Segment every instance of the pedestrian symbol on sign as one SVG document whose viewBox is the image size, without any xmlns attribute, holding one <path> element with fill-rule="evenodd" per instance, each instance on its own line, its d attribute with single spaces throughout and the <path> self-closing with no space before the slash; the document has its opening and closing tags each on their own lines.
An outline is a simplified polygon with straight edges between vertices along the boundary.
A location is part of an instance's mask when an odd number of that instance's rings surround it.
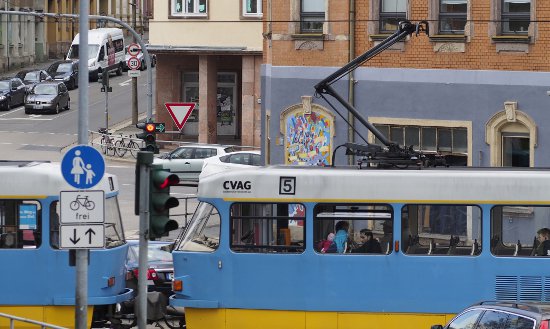
<svg viewBox="0 0 550 329">
<path fill-rule="evenodd" d="M 67 152 L 63 158 L 61 165 L 62 173 L 65 179 L 71 186 L 82 189 L 90 188 L 96 185 L 100 181 L 104 174 L 105 169 L 105 165 L 102 155 L 95 149 L 85 145 L 80 145 L 74 147 Z"/>
</svg>

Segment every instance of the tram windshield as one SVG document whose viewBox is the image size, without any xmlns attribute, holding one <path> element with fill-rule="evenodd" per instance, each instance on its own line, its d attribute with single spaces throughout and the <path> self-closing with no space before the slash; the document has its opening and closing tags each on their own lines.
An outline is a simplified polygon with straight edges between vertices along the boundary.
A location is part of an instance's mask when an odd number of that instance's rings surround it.
<svg viewBox="0 0 550 329">
<path fill-rule="evenodd" d="M 176 250 L 189 251 L 213 252 L 218 248 L 220 236 L 220 217 L 216 208 L 212 205 L 205 202 L 200 202 L 191 220 L 190 225 L 183 239 L 176 248 Z"/>
</svg>

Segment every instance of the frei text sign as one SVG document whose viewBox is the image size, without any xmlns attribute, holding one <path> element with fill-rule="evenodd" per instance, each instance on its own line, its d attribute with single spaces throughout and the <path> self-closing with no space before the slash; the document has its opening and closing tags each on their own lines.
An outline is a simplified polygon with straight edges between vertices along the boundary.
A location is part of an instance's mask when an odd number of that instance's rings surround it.
<svg viewBox="0 0 550 329">
<path fill-rule="evenodd" d="M 195 103 L 166 103 L 164 104 L 179 130 L 183 128 L 190 115 L 195 107 Z"/>
<path fill-rule="evenodd" d="M 105 234 L 104 225 L 104 199 L 105 201 L 104 191 L 100 190 L 83 190 L 79 191 L 62 191 L 60 194 L 60 248 L 65 249 L 77 249 L 100 248 L 104 247 Z"/>
</svg>

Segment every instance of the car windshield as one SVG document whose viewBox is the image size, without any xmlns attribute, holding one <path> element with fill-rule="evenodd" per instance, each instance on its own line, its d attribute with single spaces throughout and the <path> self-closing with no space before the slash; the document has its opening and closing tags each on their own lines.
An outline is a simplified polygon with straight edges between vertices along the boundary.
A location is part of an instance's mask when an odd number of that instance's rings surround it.
<svg viewBox="0 0 550 329">
<path fill-rule="evenodd" d="M 169 252 L 162 249 L 161 248 L 167 245 L 148 244 L 148 255 L 147 257 L 149 262 L 172 262 L 172 254 Z M 139 245 L 132 245 L 130 246 L 134 251 L 134 255 L 139 255 Z"/>
<path fill-rule="evenodd" d="M 5 91 L 5 90 L 9 90 L 9 81 L 0 81 L 0 90 Z"/>
<path fill-rule="evenodd" d="M 26 73 L 26 74 L 23 80 L 26 81 L 28 81 L 35 82 L 40 80 L 40 72 L 38 71 L 32 71 L 34 72 L 30 72 Z"/>
<path fill-rule="evenodd" d="M 78 59 L 79 57 L 79 45 L 74 43 L 71 47 L 70 52 L 68 58 L 73 59 Z M 88 57 L 90 58 L 94 58 L 96 57 L 99 50 L 99 45 L 95 45 L 91 44 L 89 45 L 88 46 Z"/>
<path fill-rule="evenodd" d="M 72 66 L 72 64 L 70 63 L 63 63 L 59 65 L 56 71 L 56 72 L 63 73 L 67 72 L 71 72 Z"/>
<path fill-rule="evenodd" d="M 38 85 L 34 88 L 34 92 L 35 94 L 44 95 L 56 95 L 57 93 L 57 89 L 55 85 Z"/>
</svg>

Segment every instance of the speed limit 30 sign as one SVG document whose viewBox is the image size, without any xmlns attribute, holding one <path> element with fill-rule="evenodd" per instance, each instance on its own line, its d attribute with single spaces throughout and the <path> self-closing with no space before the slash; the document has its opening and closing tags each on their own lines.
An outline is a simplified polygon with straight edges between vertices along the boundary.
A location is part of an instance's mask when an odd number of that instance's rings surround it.
<svg viewBox="0 0 550 329">
<path fill-rule="evenodd" d="M 141 64 L 140 60 L 135 56 L 131 56 L 128 60 L 127 63 L 128 68 L 131 70 L 137 70 L 140 68 Z"/>
</svg>

